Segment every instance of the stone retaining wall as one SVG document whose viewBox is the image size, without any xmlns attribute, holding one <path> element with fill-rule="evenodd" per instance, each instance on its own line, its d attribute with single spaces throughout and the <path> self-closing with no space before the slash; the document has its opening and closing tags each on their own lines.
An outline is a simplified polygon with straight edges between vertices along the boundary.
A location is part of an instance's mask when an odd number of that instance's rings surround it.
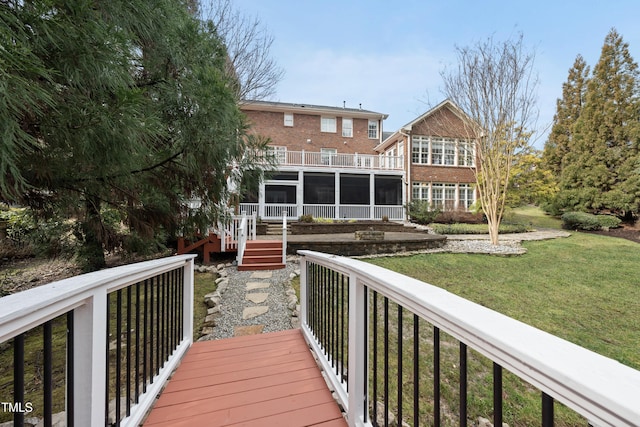
<svg viewBox="0 0 640 427">
<path fill-rule="evenodd" d="M 346 233 L 354 233 L 355 231 L 368 230 L 391 232 L 416 232 L 415 227 L 408 227 L 398 223 L 375 221 L 358 221 L 356 222 L 332 223 L 312 223 L 294 222 L 290 223 L 291 234 L 297 235 L 306 234 L 323 234 Z"/>
</svg>

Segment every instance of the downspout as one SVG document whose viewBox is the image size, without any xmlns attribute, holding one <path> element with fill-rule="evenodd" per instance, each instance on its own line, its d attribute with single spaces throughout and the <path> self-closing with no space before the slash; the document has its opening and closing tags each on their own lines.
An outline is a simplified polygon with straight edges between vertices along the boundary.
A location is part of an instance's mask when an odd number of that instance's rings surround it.
<svg viewBox="0 0 640 427">
<path fill-rule="evenodd" d="M 409 184 L 411 177 L 411 160 L 408 154 L 406 154 L 410 152 L 410 146 L 411 142 L 409 133 L 403 133 L 403 128 L 398 129 L 400 134 L 406 137 L 406 140 L 404 146 L 403 161 L 406 162 L 406 168 L 405 199 L 405 204 L 408 204 L 410 201 L 410 195 L 412 200 L 412 194 L 411 189 Z M 405 209 L 405 220 L 409 220 L 408 219 L 407 211 Z"/>
</svg>

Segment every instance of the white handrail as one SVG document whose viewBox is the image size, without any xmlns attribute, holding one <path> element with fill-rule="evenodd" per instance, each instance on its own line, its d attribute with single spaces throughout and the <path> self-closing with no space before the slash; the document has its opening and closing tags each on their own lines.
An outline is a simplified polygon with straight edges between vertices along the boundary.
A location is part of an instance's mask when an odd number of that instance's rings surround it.
<svg viewBox="0 0 640 427">
<path fill-rule="evenodd" d="M 373 290 L 406 308 L 500 365 L 588 419 L 591 424 L 601 426 L 640 426 L 640 372 L 620 363 L 455 295 L 442 289 L 395 272 L 357 260 L 304 250 L 299 252 L 301 272 L 301 311 L 302 331 L 320 359 L 341 403 L 346 408 L 349 425 L 369 425 L 363 418 L 367 376 L 361 367 L 366 359 L 368 350 L 363 346 L 365 329 L 367 290 Z M 307 281 L 306 262 L 312 262 L 339 272 L 349 277 L 349 315 L 348 394 L 344 382 L 333 371 L 320 345 L 307 322 L 308 312 L 306 287 Z"/>
<path fill-rule="evenodd" d="M 74 310 L 74 371 L 74 418 L 76 425 L 89 426 L 104 425 L 105 419 L 106 362 L 107 294 L 115 291 L 184 266 L 183 280 L 183 332 L 178 345 L 151 384 L 147 386 L 146 392 L 139 396 L 139 403 L 131 406 L 131 415 L 120 422 L 124 426 L 138 426 L 184 354 L 192 343 L 193 327 L 193 260 L 196 255 L 180 255 L 98 271 L 73 277 L 0 298 L 0 343 L 8 340 L 64 313 Z"/>
<path fill-rule="evenodd" d="M 236 258 L 238 266 L 242 265 L 242 262 L 246 246 L 247 240 L 247 221 L 246 212 L 243 211 L 242 214 L 240 225 L 238 228 L 238 237 L 237 258 Z"/>
<path fill-rule="evenodd" d="M 283 218 L 282 229 L 282 263 L 286 265 L 286 261 L 287 241 L 287 211 L 283 209 L 282 214 Z"/>
</svg>

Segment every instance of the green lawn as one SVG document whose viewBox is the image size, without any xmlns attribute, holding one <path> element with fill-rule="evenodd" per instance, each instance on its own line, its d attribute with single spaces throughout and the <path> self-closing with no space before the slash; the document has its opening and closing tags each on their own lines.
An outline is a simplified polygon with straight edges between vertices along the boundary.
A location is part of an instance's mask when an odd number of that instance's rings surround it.
<svg viewBox="0 0 640 427">
<path fill-rule="evenodd" d="M 542 228 L 561 229 L 561 221 L 560 219 L 546 214 L 539 208 L 535 206 L 523 206 L 513 209 L 509 209 L 505 212 L 504 219 L 505 222 L 529 225 L 538 228 Z"/>
<path fill-rule="evenodd" d="M 640 353 L 637 348 L 640 335 L 640 287 L 638 283 L 638 266 L 640 262 L 640 245 L 625 240 L 588 234 L 574 233 L 571 237 L 545 241 L 523 243 L 529 253 L 515 257 L 502 257 L 468 254 L 428 254 L 405 257 L 378 258 L 368 261 L 446 289 L 451 292 L 619 361 L 640 370 Z"/>
</svg>

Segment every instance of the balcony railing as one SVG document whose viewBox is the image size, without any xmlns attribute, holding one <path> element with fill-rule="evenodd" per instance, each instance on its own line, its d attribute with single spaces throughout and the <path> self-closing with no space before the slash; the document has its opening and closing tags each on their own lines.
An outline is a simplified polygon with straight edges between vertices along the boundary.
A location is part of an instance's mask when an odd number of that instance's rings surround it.
<svg viewBox="0 0 640 427">
<path fill-rule="evenodd" d="M 67 426 L 96 426 L 103 425 L 138 426 L 192 341 L 193 305 L 193 255 L 182 255 L 109 269 L 70 278 L 0 298 L 0 347 L 4 352 L 13 350 L 13 365 L 0 367 L 8 372 L 13 381 L 0 385 L 0 394 L 3 402 L 11 402 L 14 426 L 23 425 L 25 415 L 43 417 L 45 425 L 51 425 L 53 414 L 64 410 Z M 42 371 L 37 374 L 26 370 L 42 365 Z M 42 350 L 26 351 L 40 345 Z"/>
<path fill-rule="evenodd" d="M 241 210 L 251 213 L 256 213 L 264 219 L 273 219 L 280 218 L 283 210 L 287 210 L 287 217 L 290 219 L 297 219 L 302 215 L 311 215 L 315 218 L 320 218 L 345 219 L 349 220 L 381 219 L 385 216 L 391 220 L 403 220 L 405 217 L 404 207 L 400 205 L 373 205 L 373 212 L 370 205 L 346 205 L 324 204 L 301 204 L 303 205 L 271 203 L 262 205 L 264 215 L 260 215 L 261 207 L 260 203 L 240 203 Z"/>
<path fill-rule="evenodd" d="M 303 166 L 364 169 L 392 170 L 403 171 L 403 156 L 392 156 L 361 154 L 356 153 L 354 154 L 329 153 L 301 151 L 288 151 L 274 152 L 276 158 L 281 166 Z"/>
<path fill-rule="evenodd" d="M 538 389 L 541 422 L 533 421 L 537 425 L 550 426 L 554 425 L 554 400 L 568 406 L 561 411 L 578 418 L 583 417 L 593 426 L 640 426 L 640 372 L 614 361 L 428 284 L 362 261 L 308 251 L 301 251 L 301 312 L 302 330 L 320 360 L 341 404 L 345 409 L 349 426 L 389 425 L 392 413 L 398 425 L 405 421 L 412 425 L 470 425 L 469 416 L 479 416 L 473 402 L 484 401 L 484 417 L 493 416 L 493 425 L 502 426 L 504 413 L 514 408 L 503 390 L 503 370 L 507 370 L 527 383 L 523 389 Z M 484 361 L 487 373 L 493 376 L 493 387 L 483 387 L 487 383 L 467 374 Z M 519 381 L 509 373 L 504 382 Z M 483 388 L 488 388 L 489 396 L 482 395 Z"/>
</svg>

